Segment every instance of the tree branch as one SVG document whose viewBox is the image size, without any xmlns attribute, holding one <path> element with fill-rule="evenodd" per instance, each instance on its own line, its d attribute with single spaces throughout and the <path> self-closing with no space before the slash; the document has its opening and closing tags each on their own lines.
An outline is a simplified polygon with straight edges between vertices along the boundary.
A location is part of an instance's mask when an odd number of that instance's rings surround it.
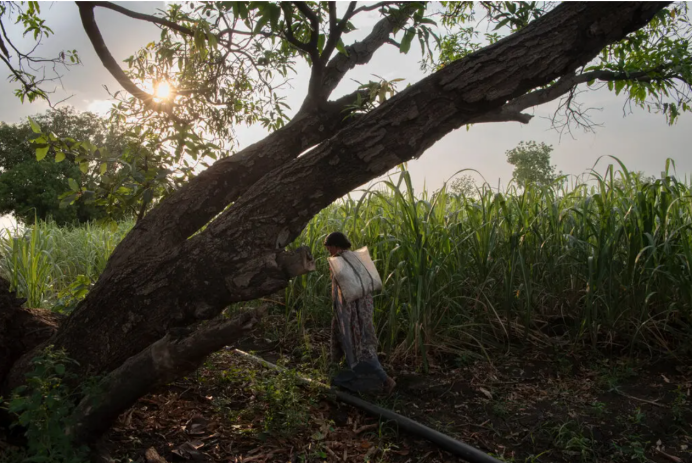
<svg viewBox="0 0 693 463">
<path fill-rule="evenodd" d="M 151 109 L 159 111 L 164 110 L 170 113 L 170 106 L 154 102 L 154 96 L 142 90 L 126 75 L 108 49 L 98 27 L 95 20 L 94 11 L 95 4 L 88 2 L 76 2 L 79 9 L 83 27 L 103 65 L 126 91 L 142 101 L 145 105 Z"/>
<path fill-rule="evenodd" d="M 626 80 L 635 81 L 648 81 L 669 78 L 674 76 L 657 77 L 652 74 L 662 71 L 661 67 L 650 70 L 646 70 L 633 73 L 617 73 L 600 70 L 579 74 L 573 72 L 560 78 L 557 82 L 549 87 L 531 92 L 521 96 L 509 102 L 497 110 L 474 119 L 470 123 L 504 122 L 515 121 L 527 124 L 533 116 L 520 112 L 528 108 L 541 105 L 554 100 L 568 93 L 576 86 L 593 80 L 610 81 Z"/>
<path fill-rule="evenodd" d="M 99 382 L 96 396 L 89 395 L 83 398 L 72 414 L 75 425 L 65 431 L 78 444 L 90 442 L 107 430 L 116 418 L 136 402 L 139 397 L 158 384 L 165 384 L 183 375 L 193 372 L 209 354 L 235 342 L 244 334 L 255 326 L 264 314 L 263 309 L 243 313 L 230 320 L 218 319 L 202 326 L 190 334 L 181 336 L 170 333 L 129 359 Z"/>
<path fill-rule="evenodd" d="M 469 124 L 473 124 L 495 122 L 513 122 L 511 121 L 519 122 L 523 124 L 528 124 L 534 116 L 520 112 L 508 110 L 504 107 L 499 110 L 487 114 L 470 120 Z"/>
<path fill-rule="evenodd" d="M 362 6 L 357 9 L 353 12 L 352 16 L 354 16 L 359 13 L 365 11 L 370 11 L 382 8 L 383 7 L 395 4 L 396 4 L 400 3 L 396 1 L 383 1 L 372 5 L 366 6 Z"/>
<path fill-rule="evenodd" d="M 333 2 L 330 2 L 330 33 L 321 57 L 321 61 L 324 65 L 329 60 L 337 45 L 348 22 L 349 18 L 353 16 L 353 12 L 357 2 L 350 2 L 350 3 L 344 16 L 338 23 L 336 19 L 336 7 Z"/>
<path fill-rule="evenodd" d="M 320 31 L 319 19 L 316 13 L 304 2 L 300 1 L 297 1 L 292 3 L 294 3 L 299 11 L 308 19 L 311 24 L 311 31 L 309 43 L 309 46 L 317 51 L 318 38 Z"/>
<path fill-rule="evenodd" d="M 566 93 L 575 86 L 592 80 L 611 81 L 627 80 L 645 82 L 656 80 L 664 80 L 676 77 L 673 75 L 656 76 L 656 74 L 664 70 L 660 67 L 649 70 L 644 70 L 631 73 L 617 73 L 609 71 L 598 70 L 580 74 L 570 74 L 563 77 L 555 84 L 549 88 L 535 91 L 517 99 L 514 104 L 515 107 L 525 108 L 538 105 L 552 100 Z"/>
<path fill-rule="evenodd" d="M 9 52 L 4 43 L 4 42 L 1 35 L 0 38 L 0 50 L 5 56 L 8 60 L 10 57 Z M 1 21 L 0 22 L 0 27 L 2 30 L 6 38 L 6 35 L 4 32 L 4 28 Z M 10 45 L 12 45 L 11 43 L 10 41 Z"/>
<path fill-rule="evenodd" d="M 327 99 L 340 82 L 346 73 L 357 65 L 365 64 L 369 62 L 376 50 L 388 41 L 393 30 L 403 27 L 410 15 L 414 11 L 413 7 L 404 7 L 398 16 L 397 20 L 394 15 L 390 15 L 377 22 L 368 36 L 362 40 L 346 47 L 347 54 L 338 54 L 329 60 L 323 75 L 320 91 L 321 93 L 320 98 Z"/>
<path fill-rule="evenodd" d="M 280 5 L 285 15 L 286 25 L 285 36 L 286 40 L 297 48 L 305 52 L 310 56 L 314 66 L 318 60 L 317 47 L 312 48 L 309 44 L 301 41 L 296 38 L 293 33 L 293 10 L 289 2 L 281 2 Z"/>
<path fill-rule="evenodd" d="M 336 4 L 332 2 L 329 2 L 328 5 L 329 21 L 330 35 L 332 35 L 336 29 L 338 24 L 337 19 Z"/>
<path fill-rule="evenodd" d="M 188 36 L 194 36 L 194 32 L 188 28 L 166 19 L 151 15 L 135 12 L 111 2 L 99 1 L 95 2 L 78 2 L 81 3 L 90 3 L 94 6 L 109 9 L 120 13 L 128 17 L 135 19 L 147 21 L 156 24 L 167 27 Z"/>
</svg>

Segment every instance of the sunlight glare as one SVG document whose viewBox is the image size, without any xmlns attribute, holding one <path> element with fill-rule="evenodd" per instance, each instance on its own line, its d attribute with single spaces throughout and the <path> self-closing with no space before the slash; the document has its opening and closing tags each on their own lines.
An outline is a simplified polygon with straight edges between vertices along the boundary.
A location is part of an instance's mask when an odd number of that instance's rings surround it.
<svg viewBox="0 0 693 463">
<path fill-rule="evenodd" d="M 160 99 L 168 99 L 171 95 L 171 88 L 169 83 L 165 81 L 164 82 L 160 82 L 157 86 L 155 92 L 156 97 Z"/>
</svg>

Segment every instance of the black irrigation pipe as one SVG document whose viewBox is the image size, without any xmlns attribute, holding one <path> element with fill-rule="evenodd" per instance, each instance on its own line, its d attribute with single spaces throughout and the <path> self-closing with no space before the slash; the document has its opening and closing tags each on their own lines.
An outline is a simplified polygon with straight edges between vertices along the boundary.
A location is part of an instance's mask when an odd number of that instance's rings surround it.
<svg viewBox="0 0 693 463">
<path fill-rule="evenodd" d="M 412 434 L 417 435 L 431 442 L 439 447 L 472 463 L 501 463 L 500 461 L 476 448 L 459 441 L 408 418 L 386 409 L 380 407 L 341 391 L 329 387 L 321 382 L 298 376 L 299 380 L 303 383 L 317 386 L 327 390 L 339 400 L 375 416 L 397 423 L 400 428 Z M 261 364 L 265 367 L 279 371 L 286 370 L 263 359 L 235 348 L 235 352 L 248 359 Z"/>
</svg>

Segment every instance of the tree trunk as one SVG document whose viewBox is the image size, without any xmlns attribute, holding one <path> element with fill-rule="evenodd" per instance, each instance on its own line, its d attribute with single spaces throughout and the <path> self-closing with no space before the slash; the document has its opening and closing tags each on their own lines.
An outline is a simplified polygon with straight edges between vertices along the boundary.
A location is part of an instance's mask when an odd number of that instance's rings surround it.
<svg viewBox="0 0 693 463">
<path fill-rule="evenodd" d="M 129 359 L 99 382 L 93 396 L 89 395 L 84 397 L 73 413 L 75 427 L 66 431 L 77 443 L 90 442 L 106 431 L 122 411 L 132 406 L 137 400 L 155 386 L 165 384 L 183 375 L 189 374 L 196 370 L 209 353 L 235 343 L 246 331 L 252 329 L 265 310 L 258 310 L 241 314 L 230 320 L 221 319 L 209 322 L 192 333 L 179 336 L 169 334 Z"/>
<path fill-rule="evenodd" d="M 202 232 L 188 239 L 183 238 L 203 224 L 186 225 L 170 221 L 162 227 L 178 226 L 187 230 L 178 237 L 181 241 L 165 252 L 135 255 L 113 261 L 92 290 L 50 342 L 65 349 L 91 373 L 111 372 L 165 336 L 168 329 L 215 317 L 230 303 L 257 298 L 280 290 L 294 274 L 290 262 L 297 257 L 282 250 L 295 239 L 314 214 L 348 192 L 401 163 L 416 158 L 447 133 L 502 107 L 505 103 L 562 76 L 589 62 L 607 45 L 646 24 L 665 3 L 565 3 L 517 33 L 452 64 L 408 88 L 337 133 L 300 158 L 287 160 L 280 142 L 262 141 L 262 157 L 249 159 L 243 168 L 252 169 L 255 162 L 261 162 L 266 173 L 245 183 L 243 169 L 235 170 L 245 188 L 239 199 Z M 229 200 L 214 197 L 220 185 L 237 179 L 221 176 L 208 179 L 213 186 L 200 186 L 198 198 L 179 195 L 175 201 L 164 202 L 159 208 L 174 207 L 174 212 L 189 207 L 205 209 L 205 203 Z M 16 363 L 5 386 L 9 388 L 21 382 L 30 354 Z M 302 129 L 320 132 L 320 123 Z M 127 238 L 129 244 L 135 246 L 137 238 Z M 233 166 L 233 157 L 223 161 Z"/>
<path fill-rule="evenodd" d="M 17 298 L 14 293 L 9 291 L 10 283 L 0 277 L 0 384 L 3 380 L 15 361 L 53 336 L 56 332 L 60 323 L 65 317 L 43 309 L 34 309 L 21 307 L 25 300 Z"/>
</svg>

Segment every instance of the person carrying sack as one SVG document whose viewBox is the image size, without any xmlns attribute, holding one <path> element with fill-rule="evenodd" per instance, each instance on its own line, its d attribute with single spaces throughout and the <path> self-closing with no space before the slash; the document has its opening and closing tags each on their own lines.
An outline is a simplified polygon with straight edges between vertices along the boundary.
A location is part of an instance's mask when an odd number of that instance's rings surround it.
<svg viewBox="0 0 693 463">
<path fill-rule="evenodd" d="M 333 311 L 331 338 L 331 361 L 338 364 L 344 356 L 350 370 L 339 372 L 333 379 L 333 384 L 358 392 L 384 390 L 389 393 L 396 385 L 395 381 L 387 375 L 377 357 L 377 339 L 373 322 L 373 303 L 372 292 L 381 289 L 382 283 L 365 247 L 355 252 L 350 251 L 351 243 L 342 232 L 333 232 L 326 237 L 324 245 L 330 255 L 329 261 L 331 270 Z"/>
</svg>

